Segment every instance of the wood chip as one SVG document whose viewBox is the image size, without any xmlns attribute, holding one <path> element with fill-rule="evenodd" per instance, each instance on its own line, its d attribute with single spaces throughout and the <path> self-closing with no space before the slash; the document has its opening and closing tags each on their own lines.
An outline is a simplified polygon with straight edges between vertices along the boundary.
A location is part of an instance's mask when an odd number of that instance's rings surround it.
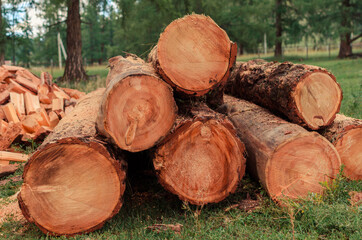
<svg viewBox="0 0 362 240">
<path fill-rule="evenodd" d="M 173 231 L 177 234 L 181 234 L 181 231 L 183 226 L 184 225 L 176 223 L 178 224 L 155 224 L 151 226 L 146 227 L 146 229 L 150 230 L 155 231 L 158 233 L 162 231 L 172 230 Z"/>
</svg>

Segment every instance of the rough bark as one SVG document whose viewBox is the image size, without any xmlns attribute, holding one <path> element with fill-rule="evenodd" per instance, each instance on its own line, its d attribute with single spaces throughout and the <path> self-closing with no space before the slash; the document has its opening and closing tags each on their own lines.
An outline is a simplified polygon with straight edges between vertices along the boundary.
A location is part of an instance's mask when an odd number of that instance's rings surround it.
<svg viewBox="0 0 362 240">
<path fill-rule="evenodd" d="M 349 14 L 349 8 L 351 8 L 350 1 L 348 0 L 344 0 L 342 1 L 341 14 L 341 27 L 344 31 L 340 36 L 340 47 L 339 51 L 338 58 L 345 58 L 351 56 L 352 56 L 351 35 L 351 31 L 349 30 L 344 30 L 345 29 L 349 29 L 351 28 L 351 24 L 349 18 L 350 18 Z"/>
<path fill-rule="evenodd" d="M 158 147 L 153 162 L 160 183 L 169 191 L 177 195 L 181 200 L 190 202 L 191 204 L 202 205 L 209 203 L 218 202 L 226 198 L 229 194 L 234 192 L 240 179 L 243 177 L 245 170 L 244 146 L 236 136 L 233 126 L 224 116 L 209 109 L 206 105 L 197 104 L 192 107 L 182 116 L 178 116 L 177 123 L 174 129 Z"/>
<path fill-rule="evenodd" d="M 342 96 L 342 91 L 334 76 L 325 69 L 313 66 L 288 62 L 281 63 L 275 62 L 267 62 L 263 60 L 252 60 L 245 63 L 237 63 L 232 73 L 226 88 L 227 92 L 234 96 L 248 100 L 267 108 L 276 113 L 282 114 L 294 123 L 300 124 L 309 128 L 315 130 L 328 125 L 334 120 L 335 114 L 339 112 Z"/>
<path fill-rule="evenodd" d="M 337 152 L 331 143 L 315 132 L 309 132 L 300 126 L 290 123 L 275 116 L 263 108 L 244 100 L 237 99 L 229 96 L 225 96 L 225 104 L 218 109 L 220 111 L 226 114 L 234 125 L 240 138 L 245 144 L 247 152 L 247 169 L 253 176 L 258 178 L 273 200 L 279 201 L 282 197 L 294 198 L 305 197 L 309 192 L 322 193 L 323 189 L 319 182 L 329 182 L 338 174 L 340 165 L 340 159 Z"/>
<path fill-rule="evenodd" d="M 176 20 L 169 24 L 161 35 L 157 45 L 151 52 L 149 56 L 149 60 L 153 65 L 155 69 L 162 78 L 179 92 L 190 95 L 202 96 L 225 83 L 229 75 L 230 69 L 236 60 L 237 50 L 236 44 L 231 42 L 225 31 L 220 28 L 211 18 L 201 15 L 192 14 Z"/>
<path fill-rule="evenodd" d="M 362 120 L 353 118 L 347 117 L 343 115 L 337 114 L 336 118 L 332 124 L 326 128 L 320 131 L 322 135 L 332 142 L 341 157 L 341 161 L 344 166 L 344 175 L 348 178 L 354 180 L 362 180 L 362 153 L 361 149 L 362 143 Z"/>
<path fill-rule="evenodd" d="M 276 0 L 276 21 L 275 25 L 276 29 L 276 39 L 274 56 L 277 57 L 281 57 L 282 55 L 282 16 L 282 4 L 283 0 Z"/>
<path fill-rule="evenodd" d="M 177 107 L 173 97 L 172 88 L 167 84 L 157 77 L 152 67 L 139 58 L 132 56 L 125 58 L 118 56 L 109 59 L 110 69 L 107 79 L 107 86 L 106 91 L 102 99 L 101 107 L 97 119 L 97 127 L 100 133 L 107 137 L 122 149 L 133 152 L 141 151 L 150 148 L 162 140 L 172 128 L 176 117 Z"/>
<path fill-rule="evenodd" d="M 24 182 L 18 196 L 19 204 L 23 214 L 28 221 L 34 223 L 45 233 L 51 235 L 64 235 L 69 236 L 93 231 L 102 227 L 104 223 L 118 212 L 122 205 L 122 199 L 125 188 L 125 163 L 120 154 L 116 154 L 120 161 L 115 160 L 114 150 L 97 136 L 95 122 L 101 99 L 105 89 L 99 89 L 82 98 L 71 113 L 61 120 L 53 132 L 30 158 L 25 166 L 23 176 Z"/>
<path fill-rule="evenodd" d="M 63 78 L 63 81 L 74 81 L 86 80 L 88 77 L 83 67 L 82 52 L 81 26 L 81 22 L 79 10 L 80 10 L 79 6 L 80 2 L 79 0 L 69 0 L 68 4 L 67 27 L 67 56 Z"/>
</svg>

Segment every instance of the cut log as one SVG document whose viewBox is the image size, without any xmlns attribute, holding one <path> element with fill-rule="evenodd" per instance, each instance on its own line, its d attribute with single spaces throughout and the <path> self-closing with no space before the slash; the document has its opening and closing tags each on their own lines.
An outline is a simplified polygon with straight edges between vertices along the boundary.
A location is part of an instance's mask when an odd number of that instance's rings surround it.
<svg viewBox="0 0 362 240">
<path fill-rule="evenodd" d="M 321 127 L 330 125 L 339 111 L 342 98 L 342 91 L 334 76 L 326 70 L 318 67 L 301 64 L 294 64 L 290 62 L 279 63 L 277 62 L 267 62 L 263 60 L 252 60 L 245 63 L 238 63 L 234 69 L 227 85 L 227 92 L 233 95 L 253 102 L 269 109 L 275 112 L 285 115 L 288 119 L 294 123 L 301 124 L 313 130 L 317 130 Z"/>
<path fill-rule="evenodd" d="M 122 149 L 133 152 L 149 149 L 160 141 L 168 134 L 174 123 L 176 117 L 177 107 L 174 100 L 171 87 L 156 76 L 151 66 L 145 63 L 140 59 L 134 56 L 126 57 L 119 56 L 109 59 L 110 71 L 107 78 L 108 85 L 102 101 L 101 108 L 97 120 L 97 125 L 99 132 L 110 139 Z"/>
<path fill-rule="evenodd" d="M 25 115 L 25 109 L 24 98 L 24 94 L 20 94 L 15 92 L 10 92 L 10 102 L 13 103 L 14 106 L 17 113 L 19 117 L 19 118 L 23 115 Z"/>
<path fill-rule="evenodd" d="M 183 117 L 177 120 L 178 123 L 176 129 L 169 135 L 165 139 L 157 149 L 153 163 L 158 176 L 159 182 L 169 191 L 177 195 L 182 200 L 198 205 L 203 205 L 208 203 L 219 202 L 235 191 L 239 180 L 243 177 L 245 170 L 245 160 L 244 155 L 245 147 L 237 137 L 232 124 L 220 114 L 216 114 L 205 106 L 195 106 L 190 111 L 191 115 Z"/>
<path fill-rule="evenodd" d="M 19 122 L 19 119 L 16 113 L 15 107 L 14 107 L 13 103 L 9 103 L 7 104 L 3 106 L 2 105 L 2 110 L 3 110 L 8 121 L 8 122 L 12 122 L 17 123 Z"/>
<path fill-rule="evenodd" d="M 245 144 L 247 152 L 247 168 L 252 175 L 258 178 L 272 199 L 278 201 L 283 197 L 292 198 L 306 197 L 309 192 L 318 193 L 322 193 L 323 189 L 321 182 L 329 182 L 337 176 L 341 164 L 339 156 L 333 145 L 325 138 L 315 132 L 309 132 L 299 125 L 293 124 L 275 116 L 263 108 L 244 100 L 237 99 L 226 95 L 224 99 L 225 104 L 219 108 L 219 111 L 226 113 L 236 128 L 240 138 Z"/>
<path fill-rule="evenodd" d="M 332 124 L 326 128 L 321 130 L 321 134 L 333 143 L 340 156 L 342 164 L 344 165 L 344 175 L 348 178 L 354 180 L 362 180 L 362 149 L 361 151 L 362 143 L 362 120 L 353 118 L 347 117 L 343 115 L 337 114 L 336 118 Z"/>
<path fill-rule="evenodd" d="M 110 147 L 96 138 L 95 121 L 104 89 L 100 89 L 89 94 L 81 100 L 71 114 L 64 118 L 31 157 L 25 166 L 23 176 L 24 181 L 18 198 L 20 207 L 24 216 L 29 222 L 33 222 L 45 233 L 51 235 L 64 235 L 69 236 L 93 231 L 102 227 L 104 223 L 118 212 L 122 205 L 122 198 L 125 188 L 125 167 L 123 159 L 116 161 Z"/>
<path fill-rule="evenodd" d="M 237 50 L 236 44 L 231 42 L 226 32 L 222 29 L 208 16 L 192 14 L 176 20 L 169 24 L 161 35 L 157 45 L 151 52 L 149 56 L 149 60 L 161 77 L 178 91 L 183 93 L 200 96 L 204 95 L 211 90 L 225 83 L 229 75 L 230 69 L 234 64 L 236 58 Z"/>
</svg>

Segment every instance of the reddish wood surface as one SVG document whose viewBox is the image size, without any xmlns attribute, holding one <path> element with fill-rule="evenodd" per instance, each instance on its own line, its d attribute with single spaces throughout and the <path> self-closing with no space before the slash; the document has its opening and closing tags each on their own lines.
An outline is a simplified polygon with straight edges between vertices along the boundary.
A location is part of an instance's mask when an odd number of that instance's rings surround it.
<svg viewBox="0 0 362 240">
<path fill-rule="evenodd" d="M 362 180 L 362 120 L 358 119 L 351 118 L 340 114 L 337 114 L 336 118 L 332 124 L 326 128 L 320 131 L 322 135 L 332 142 L 341 157 L 341 161 L 344 166 L 344 175 L 348 178 L 354 180 Z"/>
<path fill-rule="evenodd" d="M 249 102 L 228 96 L 224 97 L 225 104 L 217 110 L 225 112 L 237 130 L 238 135 L 245 144 L 247 152 L 247 167 L 249 171 L 253 176 L 258 178 L 268 193 L 275 201 L 285 197 L 292 198 L 306 197 L 309 192 L 322 193 L 323 189 L 320 182 L 330 182 L 338 174 L 341 163 L 338 153 L 332 144 L 322 136 L 315 132 L 309 132 L 300 126 L 288 122 L 275 116 L 263 108 Z"/>
<path fill-rule="evenodd" d="M 187 94 L 201 96 L 218 87 L 224 84 L 229 75 L 230 69 L 233 65 L 235 61 L 237 52 L 236 44 L 232 43 L 225 31 L 220 28 L 211 18 L 203 15 L 192 14 L 176 20 L 169 24 L 161 35 L 157 45 L 151 52 L 149 56 L 149 61 L 151 62 L 158 73 L 163 79 L 178 91 Z"/>
<path fill-rule="evenodd" d="M 156 76 L 152 67 L 133 55 L 126 58 L 119 56 L 109 59 L 110 69 L 107 79 L 107 86 L 106 91 L 103 97 L 101 106 L 97 121 L 97 127 L 100 133 L 107 137 L 122 149 L 133 152 L 145 150 L 150 148 L 162 140 L 172 128 L 176 117 L 177 107 L 174 100 L 171 87 Z"/>
<path fill-rule="evenodd" d="M 288 62 L 281 63 L 275 62 L 268 62 L 259 59 L 243 63 L 238 62 L 229 79 L 226 90 L 230 94 L 253 102 L 285 116 L 294 123 L 301 124 L 311 129 L 315 130 L 328 125 L 334 120 L 335 114 L 339 112 L 342 96 L 341 89 L 334 76 L 325 69 L 313 66 Z"/>
<path fill-rule="evenodd" d="M 34 223 L 45 233 L 51 235 L 63 235 L 70 236 L 90 232 L 102 227 L 104 223 L 118 212 L 122 205 L 122 198 L 125 188 L 125 165 L 121 154 L 116 154 L 119 161 L 115 161 L 115 156 L 111 148 L 97 138 L 95 123 L 96 117 L 104 91 L 104 89 L 100 89 L 87 95 L 78 103 L 76 108 L 57 125 L 53 132 L 45 140 L 35 153 L 31 156 L 24 169 L 23 177 L 24 181 L 18 196 L 19 204 L 23 214 L 28 221 Z"/>
<path fill-rule="evenodd" d="M 232 124 L 220 114 L 215 113 L 204 105 L 199 105 L 191 108 L 187 115 L 179 116 L 175 129 L 166 138 L 157 149 L 153 162 L 160 183 L 169 191 L 175 194 L 182 200 L 198 205 L 203 205 L 208 203 L 219 202 L 235 191 L 239 180 L 243 177 L 245 170 L 244 146 L 237 137 Z"/>
</svg>

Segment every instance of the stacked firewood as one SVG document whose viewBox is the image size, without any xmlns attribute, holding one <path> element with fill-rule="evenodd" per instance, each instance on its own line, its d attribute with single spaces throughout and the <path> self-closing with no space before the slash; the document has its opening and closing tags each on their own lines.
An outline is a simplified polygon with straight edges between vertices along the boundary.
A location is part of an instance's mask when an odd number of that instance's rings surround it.
<svg viewBox="0 0 362 240">
<path fill-rule="evenodd" d="M 188 15 L 171 23 L 161 35 L 158 43 L 150 54 L 148 63 L 133 55 L 112 57 L 109 61 L 110 68 L 105 89 L 99 89 L 87 95 L 79 101 L 71 113 L 63 118 L 29 160 L 24 169 L 24 183 L 18 196 L 20 206 L 25 217 L 36 224 L 43 232 L 54 235 L 72 235 L 89 232 L 99 228 L 120 210 L 125 187 L 126 169 L 125 151 L 136 152 L 153 149 L 153 165 L 159 181 L 167 190 L 176 195 L 182 200 L 199 205 L 221 201 L 234 192 L 246 169 L 260 181 L 272 199 L 278 201 L 286 197 L 293 199 L 306 196 L 309 192 L 322 193 L 323 189 L 319 182 L 329 182 L 337 176 L 341 165 L 340 151 L 347 151 L 353 163 L 360 161 L 361 127 L 359 120 L 346 122 L 328 130 L 340 108 L 342 92 L 334 76 L 325 69 L 301 64 L 266 62 L 259 60 L 236 64 L 236 44 L 232 43 L 226 33 L 211 18 L 201 15 Z M 348 150 L 339 150 L 315 130 L 327 131 L 336 146 L 347 146 Z M 224 95 L 224 90 L 238 98 Z"/>
<path fill-rule="evenodd" d="M 46 72 L 42 72 L 40 78 L 36 76 L 26 69 L 21 67 L 4 65 L 0 67 L 0 131 L 1 135 L 0 140 L 0 150 L 5 150 L 17 139 L 25 142 L 29 140 L 40 141 L 51 132 L 61 119 L 73 109 L 75 104 L 79 98 L 85 94 L 77 90 L 65 88 L 61 88 L 52 82 L 52 76 Z"/>
</svg>

